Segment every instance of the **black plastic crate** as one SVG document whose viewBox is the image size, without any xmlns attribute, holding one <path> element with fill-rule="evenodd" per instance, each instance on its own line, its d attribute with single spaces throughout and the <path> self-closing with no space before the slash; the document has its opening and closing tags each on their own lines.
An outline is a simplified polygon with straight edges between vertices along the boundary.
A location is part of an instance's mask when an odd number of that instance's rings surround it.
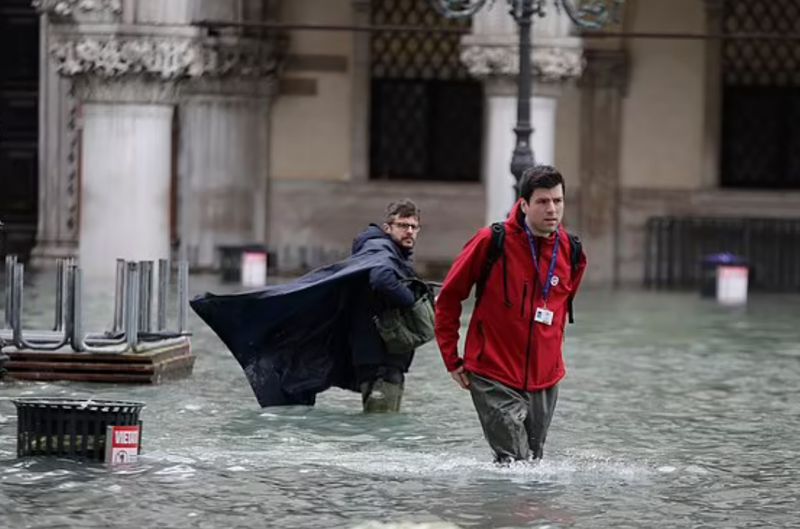
<svg viewBox="0 0 800 529">
<path fill-rule="evenodd" d="M 108 426 L 140 426 L 139 413 L 144 408 L 144 403 L 86 399 L 60 398 L 20 398 L 12 400 L 17 409 L 18 420 L 17 433 L 17 453 L 19 457 L 30 456 L 60 456 L 83 457 L 100 461 L 105 460 L 106 432 Z M 141 432 L 139 438 L 139 449 L 141 446 Z"/>
</svg>

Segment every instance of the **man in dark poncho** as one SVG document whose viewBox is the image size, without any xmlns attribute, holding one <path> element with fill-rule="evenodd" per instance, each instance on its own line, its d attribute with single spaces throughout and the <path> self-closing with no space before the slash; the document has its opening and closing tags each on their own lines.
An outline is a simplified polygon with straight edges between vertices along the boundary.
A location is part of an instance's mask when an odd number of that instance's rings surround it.
<svg viewBox="0 0 800 529">
<path fill-rule="evenodd" d="M 411 256 L 420 228 L 420 211 L 412 201 L 405 200 L 388 204 L 382 225 L 372 224 L 354 239 L 351 258 L 315 270 L 289 284 L 271 286 L 259 291 L 232 295 L 218 296 L 208 293 L 193 300 L 191 306 L 222 340 L 240 363 L 261 406 L 301 404 L 313 405 L 317 394 L 332 386 L 361 392 L 364 411 L 399 411 L 405 376 L 414 354 L 413 349 L 404 354 L 388 354 L 373 321 L 374 316 L 387 308 L 409 307 L 415 303 L 415 294 L 403 280 L 416 277 Z"/>
</svg>

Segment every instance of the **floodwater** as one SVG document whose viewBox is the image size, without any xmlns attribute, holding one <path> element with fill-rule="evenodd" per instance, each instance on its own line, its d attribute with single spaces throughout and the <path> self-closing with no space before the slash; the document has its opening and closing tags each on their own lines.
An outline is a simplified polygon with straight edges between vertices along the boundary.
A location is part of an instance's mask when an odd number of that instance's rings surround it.
<svg viewBox="0 0 800 529">
<path fill-rule="evenodd" d="M 494 466 L 467 393 L 457 388 L 445 372 L 434 344 L 420 349 L 407 381 L 402 414 L 363 416 L 358 394 L 333 389 L 319 396 L 316 407 L 259 408 L 237 363 L 215 336 L 192 315 L 193 345 L 197 360 L 192 377 L 151 387 L 3 381 L 0 385 L 0 526 L 12 528 L 130 527 L 155 528 L 352 528 L 398 524 L 403 527 L 648 527 L 800 527 L 800 474 L 797 463 L 800 434 L 800 296 L 753 295 L 746 309 L 725 309 L 692 293 L 584 292 L 576 304 L 577 323 L 569 328 L 566 351 L 568 368 L 542 463 Z M 16 411 L 10 400 L 20 396 L 89 397 L 143 401 L 143 453 L 138 463 L 118 468 L 59 459 L 16 459 Z M 31 276 L 26 296 L 26 327 L 45 327 L 51 322 L 52 290 L 46 277 Z M 87 331 L 96 331 L 110 316 L 110 301 L 95 293 L 86 296 L 91 302 Z M 223 290 L 212 277 L 192 277 L 192 291 Z"/>
</svg>

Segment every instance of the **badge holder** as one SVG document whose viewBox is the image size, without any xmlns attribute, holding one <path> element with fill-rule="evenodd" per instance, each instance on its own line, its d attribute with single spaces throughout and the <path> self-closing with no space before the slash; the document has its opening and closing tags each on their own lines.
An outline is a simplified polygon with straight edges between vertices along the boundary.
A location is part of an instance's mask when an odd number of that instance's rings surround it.
<svg viewBox="0 0 800 529">
<path fill-rule="evenodd" d="M 534 321 L 548 326 L 552 325 L 554 314 L 554 312 L 542 307 L 536 309 L 534 317 Z"/>
</svg>

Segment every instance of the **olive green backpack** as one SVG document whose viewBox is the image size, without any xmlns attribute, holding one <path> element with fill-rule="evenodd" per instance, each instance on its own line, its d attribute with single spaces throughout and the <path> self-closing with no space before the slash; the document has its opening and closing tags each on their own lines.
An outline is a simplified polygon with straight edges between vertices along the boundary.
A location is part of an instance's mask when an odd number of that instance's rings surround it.
<svg viewBox="0 0 800 529">
<path fill-rule="evenodd" d="M 403 308 L 391 308 L 374 317 L 375 324 L 389 354 L 406 354 L 434 338 L 434 295 L 430 286 L 419 278 L 403 279 L 415 294 L 416 301 L 411 307 Z"/>
</svg>

